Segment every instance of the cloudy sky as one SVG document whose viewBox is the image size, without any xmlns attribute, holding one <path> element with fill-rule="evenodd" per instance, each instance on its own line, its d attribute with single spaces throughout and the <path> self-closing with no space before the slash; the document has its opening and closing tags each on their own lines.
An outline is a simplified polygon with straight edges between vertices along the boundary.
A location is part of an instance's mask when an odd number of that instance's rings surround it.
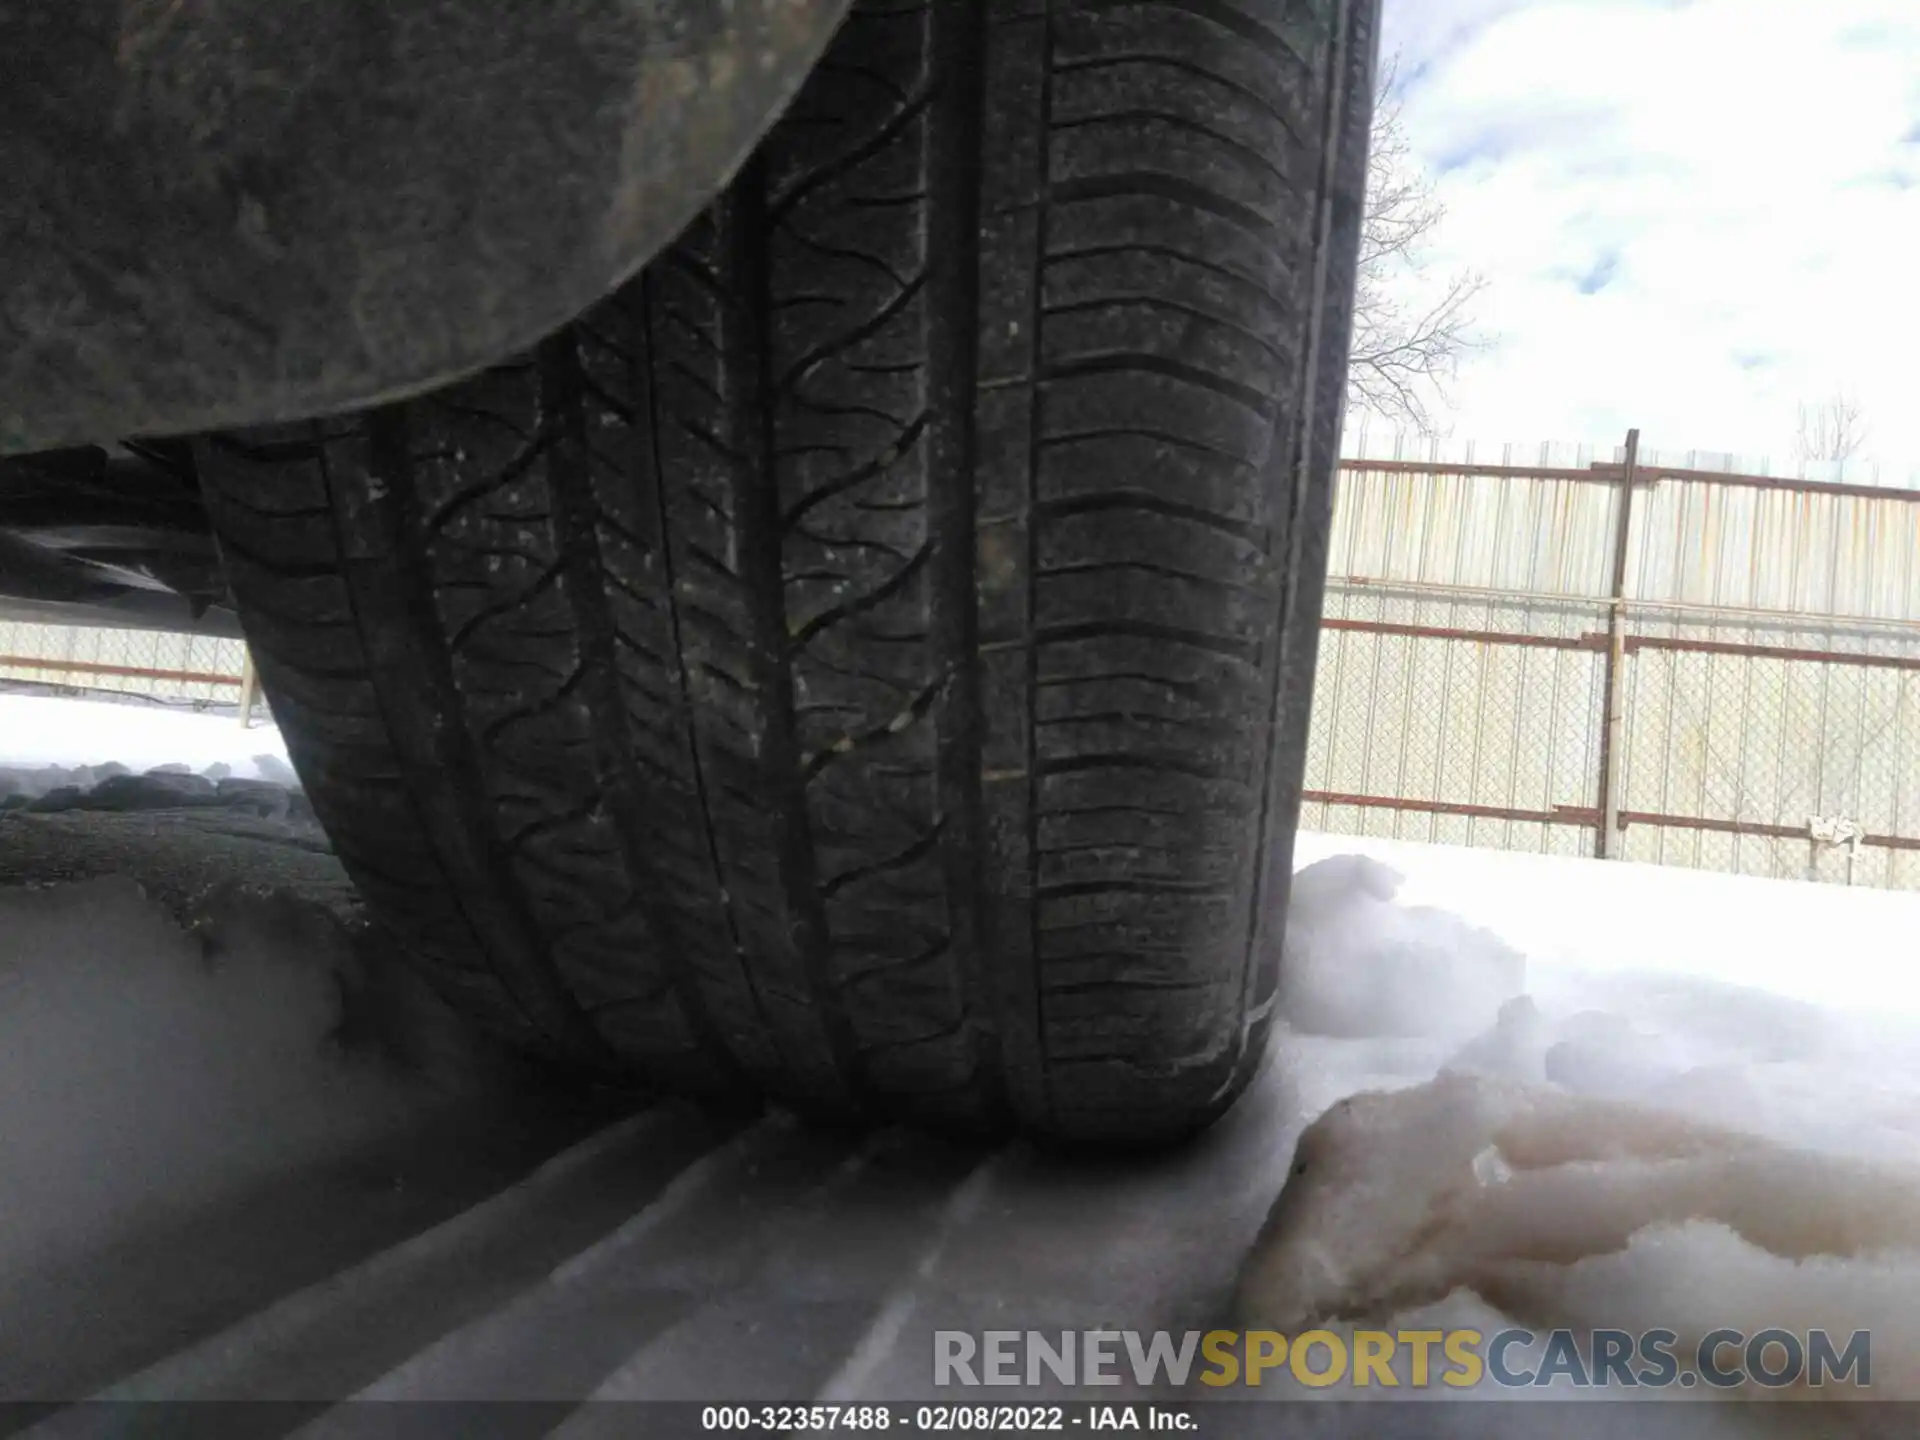
<svg viewBox="0 0 1920 1440">
<path fill-rule="evenodd" d="M 1447 417 L 1454 440 L 1617 442 L 1633 424 L 1661 451 L 1699 449 L 1788 462 L 1798 401 L 1849 391 L 1872 427 L 1866 451 L 1902 471 L 1920 466 L 1920 0 L 1387 0 L 1385 48 L 1399 57 L 1410 137 L 1449 211 L 1432 260 L 1440 270 L 1470 266 L 1491 280 L 1478 312 L 1489 345 L 1463 367 Z"/>
</svg>

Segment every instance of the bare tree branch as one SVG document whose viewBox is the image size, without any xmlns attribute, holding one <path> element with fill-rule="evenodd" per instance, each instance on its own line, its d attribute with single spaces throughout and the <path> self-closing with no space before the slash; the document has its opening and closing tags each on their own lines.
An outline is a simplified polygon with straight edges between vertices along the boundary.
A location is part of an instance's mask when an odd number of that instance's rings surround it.
<svg viewBox="0 0 1920 1440">
<path fill-rule="evenodd" d="M 1377 84 L 1369 161 L 1368 198 L 1359 254 L 1348 387 L 1348 408 L 1365 411 L 1424 432 L 1432 429 L 1434 405 L 1445 405 L 1447 384 L 1454 379 L 1461 356 L 1479 345 L 1473 330 L 1473 306 L 1488 282 L 1474 271 L 1459 272 L 1438 287 L 1424 282 L 1430 265 L 1427 248 L 1446 215 L 1430 180 L 1415 158 L 1405 129 L 1403 95 L 1396 62 L 1387 64 Z"/>
<path fill-rule="evenodd" d="M 1854 458 L 1865 444 L 1869 431 L 1861 409 L 1849 396 L 1837 394 L 1813 405 L 1803 402 L 1798 406 L 1798 423 L 1794 449 L 1796 459 L 1801 462 L 1828 462 L 1840 464 Z"/>
</svg>

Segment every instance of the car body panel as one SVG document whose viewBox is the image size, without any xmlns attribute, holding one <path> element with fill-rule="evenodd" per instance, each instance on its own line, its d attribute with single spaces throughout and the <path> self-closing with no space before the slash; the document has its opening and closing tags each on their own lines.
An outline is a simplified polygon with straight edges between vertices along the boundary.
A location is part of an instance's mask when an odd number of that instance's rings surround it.
<svg viewBox="0 0 1920 1440">
<path fill-rule="evenodd" d="M 721 187 L 815 63 L 849 0 L 410 0 L 406 3 L 226 0 L 0 0 L 0 174 L 0 452 L 11 453 L 320 415 L 417 393 L 529 346 L 627 279 Z"/>
</svg>

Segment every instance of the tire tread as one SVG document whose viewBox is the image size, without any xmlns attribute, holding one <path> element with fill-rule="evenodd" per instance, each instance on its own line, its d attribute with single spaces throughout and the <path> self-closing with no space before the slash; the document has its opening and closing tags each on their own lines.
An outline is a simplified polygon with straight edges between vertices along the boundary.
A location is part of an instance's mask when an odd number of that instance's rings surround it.
<svg viewBox="0 0 1920 1440">
<path fill-rule="evenodd" d="M 814 78 L 727 191 L 634 281 L 531 355 L 404 406 L 203 443 L 208 499 L 261 673 L 321 817 L 374 912 L 406 935 L 440 984 L 508 1032 L 584 1068 L 670 1088 L 760 1091 L 802 1108 L 1134 1143 L 1186 1134 L 1231 1103 L 1263 1050 L 1298 793 L 1361 182 L 1374 0 L 1055 0 L 914 4 L 861 0 Z"/>
</svg>

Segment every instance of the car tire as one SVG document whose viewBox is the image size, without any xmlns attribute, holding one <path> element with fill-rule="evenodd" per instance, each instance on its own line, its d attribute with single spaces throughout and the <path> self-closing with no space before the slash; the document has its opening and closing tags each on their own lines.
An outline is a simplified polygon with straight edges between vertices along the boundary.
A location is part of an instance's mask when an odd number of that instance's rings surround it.
<svg viewBox="0 0 1920 1440">
<path fill-rule="evenodd" d="M 1312 681 L 1364 180 L 1374 45 L 1374 0 L 980 0 L 913 5 L 860 3 L 799 97 L 723 195 L 633 282 L 533 352 L 437 393 L 361 414 L 203 440 L 196 455 L 256 668 L 315 808 L 373 915 L 405 940 L 443 992 L 505 1033 L 583 1073 L 674 1091 L 751 1091 L 817 1114 L 888 1117 L 1102 1144 L 1159 1144 L 1193 1133 L 1229 1106 L 1261 1061 L 1276 985 Z"/>
</svg>

